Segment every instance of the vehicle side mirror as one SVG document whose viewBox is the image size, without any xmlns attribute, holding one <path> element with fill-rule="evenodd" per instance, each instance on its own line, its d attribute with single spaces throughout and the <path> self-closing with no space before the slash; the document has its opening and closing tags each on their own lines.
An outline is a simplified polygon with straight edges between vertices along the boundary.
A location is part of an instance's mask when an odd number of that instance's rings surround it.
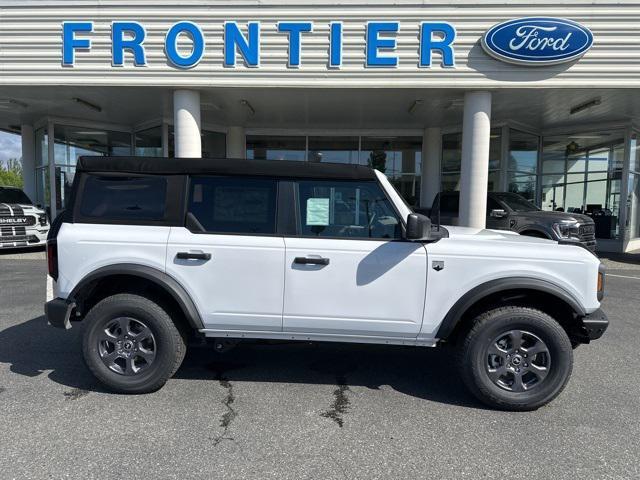
<svg viewBox="0 0 640 480">
<path fill-rule="evenodd" d="M 503 209 L 494 209 L 490 211 L 490 216 L 494 218 L 502 218 L 506 216 L 507 214 L 505 210 Z"/>
<path fill-rule="evenodd" d="M 431 220 L 427 217 L 421 214 L 416 213 L 412 213 L 407 216 L 406 237 L 407 240 L 431 240 Z"/>
</svg>

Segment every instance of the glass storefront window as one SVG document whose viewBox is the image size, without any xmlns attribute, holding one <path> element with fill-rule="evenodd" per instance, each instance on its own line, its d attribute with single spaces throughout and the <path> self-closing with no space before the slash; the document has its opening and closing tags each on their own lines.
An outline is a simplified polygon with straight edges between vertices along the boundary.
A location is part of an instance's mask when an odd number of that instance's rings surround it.
<svg viewBox="0 0 640 480">
<path fill-rule="evenodd" d="M 630 171 L 628 181 L 627 210 L 627 219 L 626 223 L 627 229 L 627 234 L 630 239 L 640 237 L 640 140 L 638 132 L 633 132 L 630 139 L 630 163 L 629 167 Z"/>
<path fill-rule="evenodd" d="M 636 238 L 640 237 L 640 174 L 636 173 L 630 173 L 629 178 L 629 187 L 627 203 L 628 207 L 628 220 L 627 224 L 628 228 L 629 238 Z"/>
<path fill-rule="evenodd" d="M 442 135 L 441 187 L 441 191 L 456 191 L 460 189 L 460 177 L 462 145 L 462 133 L 452 133 Z M 490 137 L 489 166 L 489 170 L 488 191 L 496 191 L 500 190 L 500 173 L 502 140 L 501 129 L 497 128 L 491 130 Z"/>
<path fill-rule="evenodd" d="M 373 167 L 387 175 L 396 188 L 410 205 L 415 205 L 419 204 L 422 164 L 422 137 L 371 136 L 369 137 L 362 137 L 359 163 Z"/>
<path fill-rule="evenodd" d="M 352 164 L 358 162 L 358 149 L 359 137 L 342 137 L 338 136 L 326 137 L 309 136 L 308 141 L 308 149 L 307 160 L 311 162 L 318 162 L 341 163 Z"/>
<path fill-rule="evenodd" d="M 163 157 L 162 134 L 162 126 L 157 126 L 141 131 L 135 132 L 135 155 L 138 156 L 159 157 Z"/>
<path fill-rule="evenodd" d="M 203 130 L 201 134 L 202 146 L 202 158 L 226 158 L 226 134 L 220 132 L 206 131 Z"/>
<path fill-rule="evenodd" d="M 225 133 L 203 130 L 201 132 L 201 149 L 203 158 L 226 158 L 226 135 Z M 175 157 L 175 143 L 174 128 L 171 124 L 168 128 L 168 157 Z"/>
<path fill-rule="evenodd" d="M 535 174 L 537 171 L 539 136 L 519 131 L 514 129 L 510 129 L 509 134 L 509 155 L 507 169 L 510 171 L 523 172 Z"/>
<path fill-rule="evenodd" d="M 543 141 L 542 172 L 542 209 L 547 210 L 556 210 L 591 215 L 596 225 L 596 237 L 606 239 L 616 239 L 620 237 L 619 215 L 620 211 L 620 192 L 624 151 L 624 131 L 600 131 L 559 136 L 545 137 Z"/>
<path fill-rule="evenodd" d="M 65 208 L 75 173 L 75 167 L 80 156 L 116 156 L 131 155 L 131 143 L 132 137 L 130 133 L 91 128 L 62 125 L 54 125 L 55 142 L 54 147 L 55 178 L 56 192 L 55 191 L 56 207 L 57 212 Z"/>
<path fill-rule="evenodd" d="M 507 162 L 507 191 L 519 194 L 531 201 L 535 201 L 538 164 L 539 136 L 512 129 L 509 130 L 509 152 Z"/>
<path fill-rule="evenodd" d="M 420 188 L 422 137 L 402 136 L 371 136 L 367 137 L 351 136 L 291 136 L 247 135 L 247 159 L 289 160 L 368 165 L 379 170 L 387 175 L 392 183 L 410 204 L 417 204 L 420 196 Z"/>
<path fill-rule="evenodd" d="M 304 161 L 306 152 L 306 137 L 302 136 L 281 136 L 259 135 L 250 135 L 246 137 L 247 153 L 247 159 L 280 160 L 287 160 Z"/>
</svg>

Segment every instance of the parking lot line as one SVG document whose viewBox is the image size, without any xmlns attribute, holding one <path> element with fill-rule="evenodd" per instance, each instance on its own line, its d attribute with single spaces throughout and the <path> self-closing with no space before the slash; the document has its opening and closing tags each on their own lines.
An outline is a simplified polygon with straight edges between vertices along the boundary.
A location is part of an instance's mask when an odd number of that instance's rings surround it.
<svg viewBox="0 0 640 480">
<path fill-rule="evenodd" d="M 619 275 L 611 274 L 607 274 L 608 277 L 612 277 L 623 278 L 633 279 L 640 280 L 640 277 L 630 276 Z"/>
</svg>

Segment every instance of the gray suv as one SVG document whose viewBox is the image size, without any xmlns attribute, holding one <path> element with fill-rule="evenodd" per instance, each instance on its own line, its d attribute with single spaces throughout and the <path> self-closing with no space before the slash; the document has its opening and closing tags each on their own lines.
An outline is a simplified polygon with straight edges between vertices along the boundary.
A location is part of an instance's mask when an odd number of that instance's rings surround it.
<svg viewBox="0 0 640 480">
<path fill-rule="evenodd" d="M 525 235 L 536 237 L 551 239 L 558 241 L 579 243 L 590 250 L 595 251 L 596 244 L 595 233 L 595 224 L 591 217 L 581 214 L 542 210 L 520 195 L 508 192 L 489 192 L 487 200 L 487 216 L 486 227 L 490 229 L 510 230 Z M 431 216 L 435 223 L 440 208 L 440 222 L 445 225 L 459 225 L 459 192 L 444 192 L 437 195 L 432 205 Z"/>
</svg>

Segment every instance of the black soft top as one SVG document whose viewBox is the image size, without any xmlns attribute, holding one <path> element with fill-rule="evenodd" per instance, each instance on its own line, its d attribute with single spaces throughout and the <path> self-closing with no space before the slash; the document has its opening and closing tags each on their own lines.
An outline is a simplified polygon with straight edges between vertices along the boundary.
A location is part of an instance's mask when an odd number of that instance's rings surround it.
<svg viewBox="0 0 640 480">
<path fill-rule="evenodd" d="M 99 156 L 81 156 L 77 163 L 77 171 L 88 172 L 175 175 L 198 174 L 252 176 L 268 176 L 298 178 L 364 180 L 372 180 L 376 178 L 374 170 L 366 166 L 347 164 L 306 162 L 302 161 L 258 160 L 191 158 L 139 157 L 119 156 L 115 157 Z"/>
</svg>

